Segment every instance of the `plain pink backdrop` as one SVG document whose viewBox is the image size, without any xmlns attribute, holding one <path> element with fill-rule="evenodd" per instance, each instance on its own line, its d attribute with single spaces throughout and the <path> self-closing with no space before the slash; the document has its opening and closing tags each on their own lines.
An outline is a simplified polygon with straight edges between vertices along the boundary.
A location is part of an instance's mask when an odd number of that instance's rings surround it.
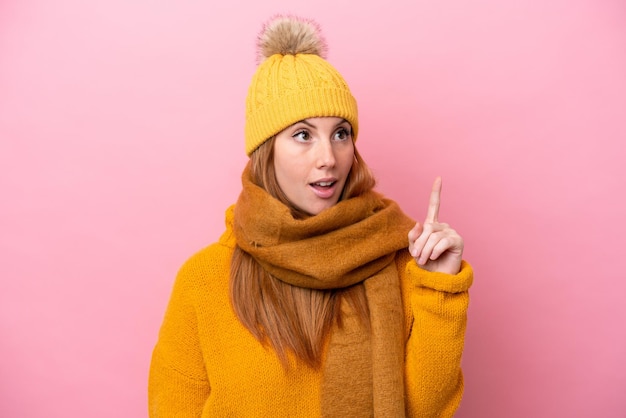
<svg viewBox="0 0 626 418">
<path fill-rule="evenodd" d="M 11 1 L 0 1 L 0 417 L 146 417 L 146 387 L 150 357 L 177 269 L 190 254 L 218 238 L 223 228 L 223 210 L 237 198 L 243 164 L 243 107 L 248 83 L 255 67 L 254 39 L 263 21 L 276 12 L 291 12 L 318 19 L 330 45 L 329 60 L 344 74 L 359 102 L 361 126 L 358 147 L 379 178 L 380 190 L 399 201 L 407 213 L 422 220 L 432 179 L 439 174 L 445 179 L 441 219 L 452 224 L 466 238 L 466 258 L 476 267 L 464 361 L 466 392 L 458 417 L 623 417 L 626 412 L 626 279 L 623 268 L 626 202 L 626 7 L 622 1 L 389 1 L 385 2 L 281 1 L 176 2 L 103 0 Z"/>
</svg>

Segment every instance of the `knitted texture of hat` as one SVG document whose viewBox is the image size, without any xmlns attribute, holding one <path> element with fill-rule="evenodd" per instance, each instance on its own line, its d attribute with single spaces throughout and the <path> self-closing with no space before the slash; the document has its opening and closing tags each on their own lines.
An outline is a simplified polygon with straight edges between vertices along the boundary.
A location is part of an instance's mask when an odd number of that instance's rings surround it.
<svg viewBox="0 0 626 418">
<path fill-rule="evenodd" d="M 277 16 L 264 25 L 257 42 L 259 64 L 250 85 L 246 102 L 245 145 L 246 154 L 249 155 L 267 140 L 292 124 L 305 119 L 315 117 L 337 117 L 345 119 L 352 125 L 353 136 L 356 140 L 358 129 L 358 115 L 356 101 L 352 95 L 346 82 L 339 72 L 325 59 L 326 44 L 316 23 L 310 20 L 289 16 Z"/>
</svg>

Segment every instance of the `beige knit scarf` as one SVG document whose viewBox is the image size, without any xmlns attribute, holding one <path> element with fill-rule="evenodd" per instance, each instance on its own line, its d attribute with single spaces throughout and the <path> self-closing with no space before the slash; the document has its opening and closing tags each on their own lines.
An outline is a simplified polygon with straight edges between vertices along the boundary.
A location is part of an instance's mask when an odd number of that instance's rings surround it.
<svg viewBox="0 0 626 418">
<path fill-rule="evenodd" d="M 335 326 L 330 339 L 325 363 L 322 390 L 322 415 L 326 417 L 404 417 L 404 323 L 398 275 L 394 260 L 396 251 L 407 247 L 407 234 L 414 222 L 403 213 L 396 203 L 372 192 L 343 201 L 315 216 L 302 220 L 294 219 L 286 206 L 252 183 L 247 168 L 243 176 L 243 190 L 235 206 L 234 231 L 238 245 L 256 259 L 262 267 L 276 278 L 295 286 L 319 289 L 343 288 L 358 283 L 363 283 L 370 311 L 371 331 L 368 335 L 355 317 L 345 319 L 341 328 Z"/>
</svg>

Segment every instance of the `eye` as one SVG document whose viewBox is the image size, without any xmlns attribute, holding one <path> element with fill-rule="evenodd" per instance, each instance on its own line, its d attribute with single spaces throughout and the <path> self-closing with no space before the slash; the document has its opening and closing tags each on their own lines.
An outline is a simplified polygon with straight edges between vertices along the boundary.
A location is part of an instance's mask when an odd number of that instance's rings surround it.
<svg viewBox="0 0 626 418">
<path fill-rule="evenodd" d="M 309 140 L 310 139 L 310 135 L 308 131 L 304 130 L 301 130 L 292 135 L 293 138 L 300 142 L 305 142 Z"/>
<path fill-rule="evenodd" d="M 345 128 L 340 128 L 335 134 L 335 140 L 339 141 L 343 141 L 347 139 L 349 139 L 351 134 L 349 130 Z"/>
</svg>

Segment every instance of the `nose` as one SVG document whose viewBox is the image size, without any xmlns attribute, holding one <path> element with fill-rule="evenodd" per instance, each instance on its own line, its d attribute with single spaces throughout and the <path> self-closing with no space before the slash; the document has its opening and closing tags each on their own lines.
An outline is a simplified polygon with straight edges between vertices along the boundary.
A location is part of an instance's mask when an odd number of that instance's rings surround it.
<svg viewBox="0 0 626 418">
<path fill-rule="evenodd" d="M 328 139 L 317 142 L 317 168 L 323 168 L 334 167 L 336 162 L 335 155 L 335 151 L 331 139 Z"/>
</svg>

